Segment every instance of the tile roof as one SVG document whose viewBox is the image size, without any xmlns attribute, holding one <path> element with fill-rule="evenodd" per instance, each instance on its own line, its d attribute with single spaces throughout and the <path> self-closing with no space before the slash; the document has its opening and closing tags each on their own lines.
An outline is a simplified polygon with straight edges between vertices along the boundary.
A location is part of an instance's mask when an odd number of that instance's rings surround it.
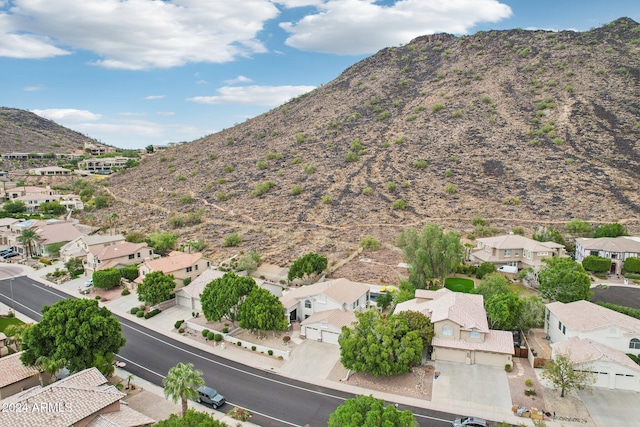
<svg viewBox="0 0 640 427">
<path fill-rule="evenodd" d="M 145 415 L 130 408 L 123 403 L 120 407 L 120 411 L 100 414 L 89 423 L 86 427 L 136 427 L 151 424 L 155 424 L 157 421 Z"/>
<path fill-rule="evenodd" d="M 508 331 L 503 331 L 491 330 L 484 335 L 484 342 L 473 342 L 462 339 L 458 340 L 433 337 L 432 342 L 432 346 L 437 347 L 450 348 L 462 350 L 471 350 L 496 353 L 509 354 L 514 355 L 514 349 L 513 334 Z"/>
<path fill-rule="evenodd" d="M 35 367 L 23 365 L 20 359 L 22 352 L 17 353 L 0 358 L 0 372 L 2 373 L 0 376 L 0 388 L 2 388 L 38 374 L 40 373 Z"/>
<path fill-rule="evenodd" d="M 598 361 L 610 362 L 622 365 L 635 371 L 640 372 L 640 366 L 631 359 L 623 352 L 597 342 L 584 338 L 573 337 L 564 341 L 551 344 L 554 353 L 566 354 L 570 354 L 573 362 L 578 364 L 585 363 L 590 363 Z"/>
<path fill-rule="evenodd" d="M 92 235 L 82 236 L 82 240 L 87 246 L 91 246 L 99 244 L 110 243 L 122 241 L 125 242 L 125 237 L 121 234 L 114 235 Z"/>
<path fill-rule="evenodd" d="M 580 332 L 612 327 L 617 327 L 628 330 L 635 333 L 640 333 L 640 320 L 584 300 L 569 303 L 555 302 L 546 305 L 550 312 L 572 331 Z"/>
<path fill-rule="evenodd" d="M 180 293 L 184 296 L 194 298 L 198 298 L 203 291 L 207 284 L 216 279 L 220 278 L 224 276 L 225 272 L 219 270 L 213 269 L 206 269 L 205 271 L 188 285 L 175 291 L 176 293 Z"/>
<path fill-rule="evenodd" d="M 625 252 L 640 253 L 640 237 L 634 236 L 621 236 L 613 238 L 609 237 L 595 238 L 576 238 L 576 245 L 579 245 L 584 248 L 590 250 L 600 250 L 610 252 Z"/>
<path fill-rule="evenodd" d="M 416 290 L 416 298 L 397 305 L 395 311 L 397 313 L 404 311 L 418 311 L 430 318 L 432 323 L 439 322 L 445 320 L 450 320 L 458 324 L 464 330 L 474 330 L 487 333 L 489 329 L 482 295 L 453 292 L 445 288 L 442 288 L 436 291 L 422 290 Z"/>
<path fill-rule="evenodd" d="M 104 247 L 96 248 L 93 250 L 91 250 L 92 254 L 101 261 L 105 261 L 130 255 L 134 254 L 143 248 L 147 247 L 149 245 L 145 242 L 141 243 L 133 243 L 124 241 L 115 244 Z"/>
<path fill-rule="evenodd" d="M 288 309 L 298 304 L 299 300 L 313 296 L 323 294 L 340 304 L 351 304 L 357 300 L 369 290 L 368 285 L 358 282 L 353 282 L 344 278 L 326 281 L 291 289 L 280 298 L 284 307 Z"/>
<path fill-rule="evenodd" d="M 196 264 L 203 257 L 202 253 L 187 253 L 176 251 L 172 251 L 168 257 L 164 257 L 153 260 L 145 261 L 145 263 L 151 271 L 162 271 L 165 275 L 174 272 Z"/>
<path fill-rule="evenodd" d="M 313 314 L 300 323 L 304 326 L 316 323 L 326 322 L 326 323 L 330 324 L 340 330 L 344 326 L 351 327 L 357 320 L 356 315 L 352 312 L 336 309 L 334 310 L 329 310 L 318 312 Z"/>
<path fill-rule="evenodd" d="M 476 242 L 481 243 L 485 246 L 500 249 L 526 249 L 533 252 L 546 251 L 553 249 L 564 248 L 564 246 L 553 242 L 540 242 L 523 236 L 512 234 L 476 239 Z"/>
<path fill-rule="evenodd" d="M 84 234 L 72 223 L 64 222 L 47 224 L 38 228 L 36 232 L 39 236 L 41 240 L 41 244 L 43 245 L 62 242 L 67 242 L 76 238 Z"/>
</svg>

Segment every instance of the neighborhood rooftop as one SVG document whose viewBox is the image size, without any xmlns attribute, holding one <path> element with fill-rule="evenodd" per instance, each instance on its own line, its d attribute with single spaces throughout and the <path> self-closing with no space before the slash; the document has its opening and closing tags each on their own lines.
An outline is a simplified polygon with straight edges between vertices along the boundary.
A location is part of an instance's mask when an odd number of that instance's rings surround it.
<svg viewBox="0 0 640 427">
<path fill-rule="evenodd" d="M 566 327 L 576 331 L 589 331 L 616 326 L 619 326 L 635 333 L 640 333 L 640 320 L 634 318 L 584 300 L 581 300 L 569 303 L 555 302 L 546 305 L 548 308 Z"/>
</svg>

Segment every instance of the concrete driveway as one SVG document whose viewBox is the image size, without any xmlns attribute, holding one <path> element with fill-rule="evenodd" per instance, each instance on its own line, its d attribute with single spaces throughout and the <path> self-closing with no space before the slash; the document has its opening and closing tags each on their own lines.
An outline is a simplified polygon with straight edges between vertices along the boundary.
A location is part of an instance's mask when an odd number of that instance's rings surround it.
<svg viewBox="0 0 640 427">
<path fill-rule="evenodd" d="M 305 377 L 326 379 L 340 359 L 340 351 L 339 346 L 310 340 L 305 340 L 291 352 L 291 358 L 278 370 L 283 374 L 295 378 L 301 378 Z"/>
<path fill-rule="evenodd" d="M 593 387 L 591 391 L 580 392 L 579 396 L 582 400 L 587 408 L 594 422 L 598 427 L 621 426 L 629 426 L 638 425 L 638 419 L 637 406 L 640 399 L 640 393 L 631 391 L 613 390 Z"/>
<path fill-rule="evenodd" d="M 435 361 L 435 371 L 440 373 L 437 379 L 433 380 L 432 402 L 467 408 L 469 412 L 461 415 L 473 415 L 474 409 L 486 410 L 494 406 L 496 411 L 510 410 L 512 402 L 506 373 L 504 368 L 477 364 L 473 365 L 467 365 L 459 363 Z"/>
</svg>

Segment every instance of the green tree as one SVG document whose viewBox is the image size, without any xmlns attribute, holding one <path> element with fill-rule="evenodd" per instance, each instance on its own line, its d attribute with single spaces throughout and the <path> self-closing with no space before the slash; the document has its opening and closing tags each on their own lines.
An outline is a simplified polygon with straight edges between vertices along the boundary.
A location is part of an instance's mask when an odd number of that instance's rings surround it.
<svg viewBox="0 0 640 427">
<path fill-rule="evenodd" d="M 216 420 L 210 415 L 204 412 L 200 412 L 190 408 L 183 417 L 181 417 L 175 414 L 171 414 L 169 418 L 158 422 L 153 427 L 228 427 L 226 423 Z"/>
<path fill-rule="evenodd" d="M 636 257 L 629 257 L 625 259 L 623 266 L 625 272 L 634 273 L 640 273 L 640 258 Z"/>
<path fill-rule="evenodd" d="M 394 294 L 388 291 L 380 294 L 376 300 L 376 306 L 383 310 L 387 309 L 393 302 L 394 298 Z"/>
<path fill-rule="evenodd" d="M 121 275 L 120 270 L 115 268 L 105 268 L 107 269 L 99 270 L 95 271 L 92 276 L 93 281 L 93 285 L 97 288 L 105 289 L 109 289 L 120 285 Z"/>
<path fill-rule="evenodd" d="M 395 303 L 397 304 L 413 299 L 415 296 L 416 287 L 412 282 L 405 280 L 399 282 L 399 290 L 395 298 Z"/>
<path fill-rule="evenodd" d="M 83 262 L 81 258 L 70 258 L 64 265 L 67 270 L 71 276 L 72 277 L 78 276 L 84 272 Z"/>
<path fill-rule="evenodd" d="M 351 399 L 346 399 L 344 404 L 340 405 L 330 416 L 328 426 L 331 427 L 378 427 L 382 426 L 397 427 L 417 427 L 418 425 L 412 412 L 408 410 L 402 411 L 398 410 L 395 406 L 390 404 L 385 407 L 383 400 L 377 399 L 372 396 L 367 396 L 359 395 Z"/>
<path fill-rule="evenodd" d="M 545 305 L 541 298 L 537 295 L 530 295 L 524 297 L 521 299 L 522 303 L 517 325 L 519 329 L 526 333 L 531 329 L 536 328 L 540 328 L 544 325 Z"/>
<path fill-rule="evenodd" d="M 542 242 L 554 242 L 566 246 L 566 241 L 558 231 L 551 227 L 541 227 L 535 229 L 532 236 L 534 240 Z"/>
<path fill-rule="evenodd" d="M 607 272 L 610 270 L 612 262 L 610 258 L 605 258 L 593 255 L 589 255 L 582 260 L 582 264 L 583 268 L 587 271 L 598 272 Z"/>
<path fill-rule="evenodd" d="M 107 216 L 106 220 L 108 224 L 112 231 L 111 230 L 111 235 L 115 235 L 115 231 L 117 223 L 118 217 L 118 213 L 114 212 Z"/>
<path fill-rule="evenodd" d="M 39 356 L 35 362 L 35 366 L 39 367 L 40 374 L 39 374 L 41 386 L 44 386 L 44 380 L 42 374 L 43 372 L 49 374 L 51 378 L 48 383 L 53 383 L 56 379 L 55 375 L 60 369 L 64 368 L 66 364 L 66 360 L 62 359 L 56 359 L 50 358 L 46 356 Z"/>
<path fill-rule="evenodd" d="M 496 268 L 495 264 L 494 264 L 490 262 L 482 262 L 476 271 L 476 278 L 481 279 L 482 279 L 488 274 L 496 272 L 497 268 Z"/>
<path fill-rule="evenodd" d="M 485 302 L 486 311 L 489 318 L 491 327 L 492 329 L 511 330 L 515 329 L 520 316 L 522 303 L 518 296 L 511 292 L 503 294 L 497 294 L 493 296 Z"/>
<path fill-rule="evenodd" d="M 278 297 L 272 294 L 266 289 L 255 287 L 238 308 L 239 327 L 259 332 L 264 331 L 282 331 L 287 329 L 288 325 L 288 321 L 285 310 Z"/>
<path fill-rule="evenodd" d="M 8 201 L 4 203 L 3 210 L 6 212 L 12 214 L 23 213 L 27 211 L 27 208 L 25 203 L 19 200 L 13 201 Z"/>
<path fill-rule="evenodd" d="M 475 287 L 471 293 L 483 295 L 485 303 L 493 296 L 507 294 L 511 292 L 509 288 L 509 283 L 505 276 L 497 272 L 486 275 L 482 281 Z"/>
<path fill-rule="evenodd" d="M 21 232 L 21 234 L 17 237 L 17 241 L 22 244 L 25 249 L 27 259 L 28 258 L 33 256 L 34 249 L 34 245 L 41 240 L 40 236 L 37 234 L 35 230 L 31 229 L 26 229 Z"/>
<path fill-rule="evenodd" d="M 42 213 L 52 215 L 62 215 L 67 212 L 67 208 L 61 204 L 57 201 L 53 201 L 51 202 L 45 202 L 40 204 L 39 209 Z"/>
<path fill-rule="evenodd" d="M 564 354 L 558 353 L 554 359 L 545 365 L 541 374 L 542 378 L 549 380 L 555 387 L 561 390 L 560 397 L 564 397 L 566 392 L 574 390 L 583 390 L 595 382 L 595 376 L 591 371 L 590 367 L 582 365 L 578 367 L 571 359 L 571 353 Z"/>
<path fill-rule="evenodd" d="M 156 232 L 149 235 L 147 239 L 147 243 L 152 247 L 159 253 L 165 254 L 174 249 L 178 238 L 178 235 L 174 233 L 170 233 Z"/>
<path fill-rule="evenodd" d="M 132 231 L 128 233 L 127 233 L 125 237 L 126 242 L 137 243 L 141 243 L 147 240 L 147 238 L 144 233 L 136 231 Z"/>
<path fill-rule="evenodd" d="M 425 315 L 416 311 L 405 311 L 393 315 L 406 321 L 410 331 L 416 331 L 422 341 L 423 348 L 429 346 L 434 336 L 434 329 L 430 319 Z"/>
<path fill-rule="evenodd" d="M 419 235 L 414 227 L 401 232 L 397 238 L 397 246 L 402 249 L 405 261 L 410 264 L 409 279 L 418 289 L 424 289 L 430 279 L 440 279 L 443 283 L 445 277 L 456 269 L 463 259 L 465 252 L 458 233 L 452 232 L 446 233 L 435 224 L 427 224 Z"/>
<path fill-rule="evenodd" d="M 591 224 L 588 222 L 577 218 L 568 222 L 565 226 L 565 230 L 566 232 L 575 236 L 586 237 L 590 236 L 592 232 Z"/>
<path fill-rule="evenodd" d="M 220 321 L 223 317 L 232 322 L 238 321 L 238 306 L 243 302 L 245 297 L 251 293 L 257 286 L 253 278 L 246 276 L 239 276 L 233 273 L 227 273 L 222 277 L 214 280 L 207 284 L 200 296 L 203 313 L 208 321 Z"/>
<path fill-rule="evenodd" d="M 110 204 L 110 200 L 109 196 L 105 195 L 101 195 L 94 197 L 93 202 L 96 209 L 102 209 L 108 207 Z"/>
<path fill-rule="evenodd" d="M 170 398 L 173 403 L 177 403 L 180 399 L 182 408 L 182 417 L 184 418 L 187 412 L 188 406 L 188 399 L 195 400 L 198 396 L 197 388 L 205 385 L 201 371 L 195 369 L 192 363 L 187 364 L 179 363 L 170 369 L 167 376 L 163 380 L 164 392 L 165 398 Z"/>
<path fill-rule="evenodd" d="M 125 279 L 130 281 L 134 281 L 139 275 L 139 271 L 137 265 L 133 264 L 131 265 L 122 267 L 120 270 L 121 277 Z"/>
<path fill-rule="evenodd" d="M 309 252 L 300 258 L 295 260 L 289 269 L 288 280 L 291 281 L 297 278 L 311 280 L 313 276 L 321 274 L 327 267 L 328 263 L 327 258 L 313 252 Z"/>
<path fill-rule="evenodd" d="M 154 305 L 169 300 L 172 292 L 176 285 L 173 275 L 166 275 L 160 271 L 155 271 L 147 274 L 139 285 L 137 291 L 139 301 L 143 302 L 149 305 Z"/>
<path fill-rule="evenodd" d="M 239 257 L 236 266 L 236 271 L 245 271 L 250 274 L 256 271 L 260 262 L 260 255 L 255 252 L 250 252 Z"/>
<path fill-rule="evenodd" d="M 148 153 L 152 153 L 154 152 L 154 148 L 153 145 L 150 144 L 145 147 L 145 149 L 147 152 Z"/>
<path fill-rule="evenodd" d="M 543 297 L 549 300 L 567 303 L 579 300 L 588 300 L 590 296 L 590 280 L 589 276 L 585 271 L 582 265 L 569 258 L 563 258 L 556 257 L 544 259 L 545 265 L 540 271 L 538 275 L 540 284 L 539 290 Z"/>
<path fill-rule="evenodd" d="M 105 306 L 101 308 L 96 300 L 84 299 L 63 299 L 50 306 L 44 306 L 42 310 L 43 315 L 39 322 L 26 330 L 23 335 L 23 345 L 24 351 L 20 359 L 25 365 L 34 366 L 39 357 L 45 356 L 53 360 L 66 360 L 66 367 L 72 372 L 77 372 L 88 368 L 96 365 L 96 358 L 116 354 L 126 341 L 122 336 L 120 323 Z"/>
<path fill-rule="evenodd" d="M 593 236 L 595 238 L 605 237 L 609 237 L 628 236 L 629 232 L 627 228 L 623 225 L 618 223 L 612 223 L 608 224 L 603 224 L 595 228 Z"/>
<path fill-rule="evenodd" d="M 344 367 L 351 370 L 368 372 L 375 376 L 389 376 L 404 373 L 410 371 L 411 367 L 421 361 L 423 344 L 418 332 L 410 330 L 406 320 L 400 317 L 390 316 L 386 319 L 376 310 L 368 310 L 367 312 L 356 312 L 357 322 L 353 328 L 343 327 L 339 340 L 341 356 L 341 361 Z"/>
<path fill-rule="evenodd" d="M 5 327 L 4 332 L 7 338 L 7 345 L 11 345 L 14 344 L 17 350 L 20 351 L 22 350 L 23 338 L 25 331 L 33 325 L 31 324 L 11 324 Z"/>
</svg>

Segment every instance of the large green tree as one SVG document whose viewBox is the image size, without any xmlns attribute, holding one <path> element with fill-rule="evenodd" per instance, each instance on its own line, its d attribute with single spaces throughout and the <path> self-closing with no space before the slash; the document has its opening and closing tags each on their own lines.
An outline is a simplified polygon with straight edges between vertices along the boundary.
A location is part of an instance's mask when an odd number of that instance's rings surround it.
<svg viewBox="0 0 640 427">
<path fill-rule="evenodd" d="M 578 390 L 582 390 L 588 387 L 595 382 L 595 374 L 593 374 L 591 367 L 583 365 L 577 366 L 572 360 L 571 353 L 564 354 L 558 353 L 550 362 L 545 365 L 541 374 L 542 378 L 549 380 L 555 387 L 561 390 L 560 397 L 564 397 L 566 391 Z"/>
<path fill-rule="evenodd" d="M 34 250 L 34 245 L 41 240 L 40 236 L 36 232 L 35 230 L 31 229 L 26 229 L 21 232 L 21 234 L 17 237 L 17 241 L 22 244 L 25 249 L 26 255 L 27 258 L 32 257 Z"/>
<path fill-rule="evenodd" d="M 171 293 L 174 289 L 176 285 L 173 275 L 166 275 L 160 271 L 154 271 L 146 275 L 143 280 L 138 286 L 137 291 L 139 301 L 143 302 L 149 305 L 154 305 L 170 299 Z"/>
<path fill-rule="evenodd" d="M 409 228 L 403 231 L 398 235 L 396 243 L 402 249 L 405 261 L 410 265 L 409 280 L 419 289 L 424 289 L 430 279 L 440 279 L 442 283 L 447 275 L 455 271 L 464 258 L 464 248 L 460 241 L 459 233 L 452 232 L 446 233 L 435 224 L 427 224 L 419 234 L 415 228 Z"/>
<path fill-rule="evenodd" d="M 285 310 L 278 297 L 272 294 L 266 289 L 255 287 L 238 308 L 239 327 L 259 332 L 268 331 L 282 331 L 287 329 L 288 325 L 288 321 Z"/>
<path fill-rule="evenodd" d="M 592 229 L 590 223 L 580 219 L 576 218 L 568 222 L 565 226 L 565 231 L 570 234 L 574 236 L 587 237 L 592 234 Z"/>
<path fill-rule="evenodd" d="M 420 362 L 423 348 L 423 344 L 419 332 L 411 331 L 405 319 L 397 316 L 390 316 L 385 319 L 377 310 L 368 310 L 367 312 L 356 312 L 357 322 L 353 328 L 343 327 L 339 341 L 341 356 L 341 361 L 344 367 L 351 370 L 368 372 L 376 376 L 389 376 L 408 372 L 412 366 Z"/>
<path fill-rule="evenodd" d="M 539 295 L 529 295 L 521 298 L 522 303 L 519 317 L 517 323 L 518 328 L 527 333 L 530 329 L 542 327 L 544 325 L 545 305 Z"/>
<path fill-rule="evenodd" d="M 104 367 L 98 366 L 98 358 L 116 354 L 126 341 L 122 336 L 120 323 L 105 306 L 101 308 L 96 300 L 82 299 L 65 299 L 57 302 L 51 306 L 44 306 L 42 310 L 43 315 L 40 321 L 25 331 L 23 335 L 23 346 L 24 352 L 21 357 L 21 361 L 26 365 L 35 365 L 38 358 L 44 356 L 52 360 L 65 360 L 67 368 L 72 372 L 77 372 L 90 367 L 97 366 L 103 372 Z"/>
<path fill-rule="evenodd" d="M 516 294 L 511 292 L 504 294 L 497 294 L 485 301 L 485 308 L 490 321 L 491 329 L 511 330 L 515 329 L 521 312 L 522 303 Z"/>
<path fill-rule="evenodd" d="M 214 280 L 207 284 L 200 296 L 203 313 L 208 321 L 220 321 L 223 317 L 232 322 L 238 321 L 238 306 L 243 302 L 245 297 L 251 293 L 257 286 L 253 278 L 246 276 L 240 276 L 229 272 L 222 277 Z"/>
<path fill-rule="evenodd" d="M 187 412 L 188 406 L 188 399 L 195 400 L 198 396 L 197 389 L 205 385 L 201 371 L 194 369 L 194 365 L 190 363 L 186 364 L 180 363 L 170 369 L 167 375 L 163 380 L 164 392 L 165 397 L 169 398 L 175 403 L 181 400 L 182 416 L 184 418 Z"/>
<path fill-rule="evenodd" d="M 301 279 L 306 278 L 309 280 L 315 276 L 323 272 L 327 267 L 328 263 L 327 258 L 315 253 L 311 252 L 294 261 L 289 270 L 288 276 L 288 280 L 291 281 L 297 278 Z"/>
<path fill-rule="evenodd" d="M 152 233 L 148 236 L 146 242 L 152 247 L 159 253 L 165 254 L 174 249 L 178 238 L 178 235 L 174 233 L 170 233 L 156 232 L 157 233 Z"/>
<path fill-rule="evenodd" d="M 603 224 L 595 228 L 593 236 L 595 238 L 605 237 L 609 237 L 628 236 L 629 232 L 626 226 L 618 223 L 611 223 L 609 224 Z"/>
<path fill-rule="evenodd" d="M 22 213 L 26 212 L 27 208 L 25 203 L 19 200 L 14 201 L 8 200 L 3 206 L 3 210 L 6 212 L 11 214 Z"/>
<path fill-rule="evenodd" d="M 171 414 L 169 418 L 158 422 L 153 427 L 229 427 L 226 423 L 217 420 L 207 413 L 203 412 L 200 412 L 190 408 L 186 412 L 182 417 L 176 414 Z"/>
<path fill-rule="evenodd" d="M 57 201 L 50 202 L 45 202 L 40 204 L 39 209 L 42 213 L 46 214 L 55 215 L 62 215 L 67 212 L 67 208 L 61 204 Z"/>
<path fill-rule="evenodd" d="M 510 293 L 509 284 L 508 280 L 501 273 L 495 272 L 485 276 L 483 280 L 473 289 L 472 293 L 483 295 L 485 303 L 495 295 L 501 295 Z"/>
<path fill-rule="evenodd" d="M 549 300 L 567 303 L 579 300 L 588 300 L 590 296 L 590 279 L 581 264 L 576 262 L 569 258 L 563 258 L 556 257 L 544 259 L 545 265 L 540 271 L 538 275 L 540 284 L 539 290 L 543 297 Z"/>
<path fill-rule="evenodd" d="M 417 332 L 422 341 L 423 348 L 429 346 L 434 336 L 434 329 L 430 319 L 425 315 L 416 311 L 406 311 L 393 315 L 405 320 L 409 328 L 409 330 Z"/>
<path fill-rule="evenodd" d="M 395 406 L 390 404 L 385 407 L 383 400 L 368 396 L 359 395 L 354 398 L 345 400 L 345 403 L 339 406 L 330 416 L 328 426 L 331 427 L 378 427 L 382 426 L 397 427 L 417 427 L 418 425 L 412 412 L 408 410 L 400 411 Z"/>
</svg>

